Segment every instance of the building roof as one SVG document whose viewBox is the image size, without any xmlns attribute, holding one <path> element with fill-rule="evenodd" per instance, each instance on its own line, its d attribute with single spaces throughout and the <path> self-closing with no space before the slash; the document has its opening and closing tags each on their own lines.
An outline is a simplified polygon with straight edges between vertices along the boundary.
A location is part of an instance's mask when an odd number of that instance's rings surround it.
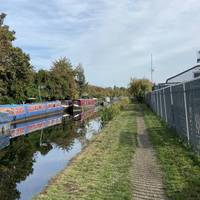
<svg viewBox="0 0 200 200">
<path fill-rule="evenodd" d="M 171 80 L 177 77 L 179 77 L 179 76 L 184 74 L 197 68 L 200 68 L 200 65 L 197 65 L 193 67 L 186 70 L 182 72 L 167 79 L 166 82 L 167 83 Z"/>
</svg>

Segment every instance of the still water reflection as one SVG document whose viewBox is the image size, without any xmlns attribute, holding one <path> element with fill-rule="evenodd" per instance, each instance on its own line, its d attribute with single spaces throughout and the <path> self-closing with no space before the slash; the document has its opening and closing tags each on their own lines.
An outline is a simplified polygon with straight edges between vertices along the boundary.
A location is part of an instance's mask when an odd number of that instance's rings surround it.
<svg viewBox="0 0 200 200">
<path fill-rule="evenodd" d="M 0 151 L 0 198 L 3 200 L 8 200 L 21 199 L 28 200 L 41 191 L 47 185 L 49 180 L 66 166 L 72 158 L 76 155 L 86 146 L 89 139 L 91 139 L 92 135 L 98 132 L 101 126 L 99 118 L 88 119 L 83 113 L 82 115 L 77 116 L 77 120 L 69 119 L 63 119 L 62 116 L 54 116 L 54 118 L 45 119 L 25 124 L 21 124 L 13 127 L 11 132 L 12 138 L 9 146 L 1 150 Z M 15 136 L 23 134 L 20 138 Z"/>
</svg>

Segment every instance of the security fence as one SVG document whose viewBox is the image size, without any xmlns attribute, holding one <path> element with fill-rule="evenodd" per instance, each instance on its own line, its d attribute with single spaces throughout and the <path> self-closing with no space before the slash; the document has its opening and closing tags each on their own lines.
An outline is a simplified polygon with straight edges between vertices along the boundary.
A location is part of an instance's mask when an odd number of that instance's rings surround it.
<svg viewBox="0 0 200 200">
<path fill-rule="evenodd" d="M 185 82 L 160 89 L 147 94 L 146 95 L 146 102 L 152 109 L 155 112 L 171 127 L 175 128 L 178 134 L 192 146 L 196 151 L 200 152 L 200 79 L 196 79 L 189 82 Z"/>
</svg>

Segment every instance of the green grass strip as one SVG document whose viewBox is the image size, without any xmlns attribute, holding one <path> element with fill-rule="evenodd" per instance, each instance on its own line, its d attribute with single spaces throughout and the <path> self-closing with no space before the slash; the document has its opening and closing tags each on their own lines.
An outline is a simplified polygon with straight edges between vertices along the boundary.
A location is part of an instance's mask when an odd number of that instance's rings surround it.
<svg viewBox="0 0 200 200">
<path fill-rule="evenodd" d="M 165 123 L 163 122 L 153 113 L 146 107 L 144 105 L 144 111 L 146 127 L 149 133 L 152 142 L 154 146 L 164 174 L 164 183 L 166 188 L 166 192 L 169 198 L 173 200 L 200 200 L 200 157 L 191 151 L 193 150 L 188 147 L 180 140 L 175 131 L 167 127 Z"/>
<path fill-rule="evenodd" d="M 136 124 L 135 115 L 132 105 L 128 109 L 122 112 L 104 127 L 100 134 L 98 134 L 84 150 L 84 151 L 75 158 L 68 167 L 53 179 L 45 191 L 35 199 L 42 200 L 46 199 L 51 200 L 65 200 L 69 199 L 80 200 L 99 200 L 97 199 L 122 200 L 131 199 L 132 193 L 131 173 L 133 156 L 136 146 Z"/>
</svg>

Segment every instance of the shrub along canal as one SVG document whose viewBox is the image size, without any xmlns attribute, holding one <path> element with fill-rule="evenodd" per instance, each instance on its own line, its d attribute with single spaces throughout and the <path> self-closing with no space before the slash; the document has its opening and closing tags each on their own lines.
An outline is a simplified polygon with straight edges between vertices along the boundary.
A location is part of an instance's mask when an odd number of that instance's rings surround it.
<svg viewBox="0 0 200 200">
<path fill-rule="evenodd" d="M 87 144 L 88 140 L 90 140 L 93 135 L 98 133 L 101 126 L 100 118 L 95 117 L 85 120 L 88 116 L 81 115 L 79 120 L 67 119 L 63 119 L 62 116 L 55 116 L 54 123 L 56 120 L 56 125 L 46 128 L 42 128 L 40 131 L 40 125 L 29 124 L 29 131 L 32 127 L 31 133 L 11 139 L 9 146 L 1 150 L 0 151 L 0 195 L 1 199 L 22 199 L 27 200 L 39 193 L 48 185 L 49 180 L 68 165 L 71 159 L 77 155 Z M 23 127 L 23 123 L 22 126 L 14 127 L 12 132 L 15 137 Z M 38 124 L 42 124 L 44 122 L 38 122 Z"/>
</svg>

